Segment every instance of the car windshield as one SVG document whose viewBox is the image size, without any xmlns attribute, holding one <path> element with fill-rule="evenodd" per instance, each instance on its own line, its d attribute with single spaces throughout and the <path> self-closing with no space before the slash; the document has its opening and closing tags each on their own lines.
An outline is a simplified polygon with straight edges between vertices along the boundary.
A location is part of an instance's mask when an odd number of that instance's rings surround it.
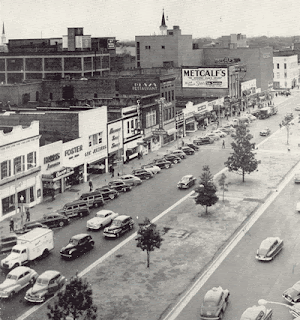
<svg viewBox="0 0 300 320">
<path fill-rule="evenodd" d="M 184 177 L 180 180 L 183 182 L 188 182 L 190 179 L 190 177 Z"/>
<path fill-rule="evenodd" d="M 208 307 L 216 307 L 216 302 L 214 301 L 205 301 L 203 304 L 203 306 Z"/>
<path fill-rule="evenodd" d="M 17 275 L 8 274 L 7 277 L 7 279 L 13 280 L 17 280 Z"/>
<path fill-rule="evenodd" d="M 78 240 L 76 239 L 71 238 L 69 242 L 70 244 L 77 245 L 78 244 Z"/>
<path fill-rule="evenodd" d="M 11 253 L 12 251 L 12 253 L 16 253 L 20 254 L 20 250 L 16 249 L 12 249 Z"/>
<path fill-rule="evenodd" d="M 106 216 L 106 214 L 104 213 L 98 213 L 97 212 L 96 217 L 103 218 L 107 217 Z"/>
<path fill-rule="evenodd" d="M 42 278 L 38 278 L 36 282 L 37 284 L 42 285 L 47 285 L 49 281 L 48 279 Z"/>
<path fill-rule="evenodd" d="M 113 220 L 112 223 L 113 226 L 120 226 L 122 222 L 119 220 Z"/>
</svg>

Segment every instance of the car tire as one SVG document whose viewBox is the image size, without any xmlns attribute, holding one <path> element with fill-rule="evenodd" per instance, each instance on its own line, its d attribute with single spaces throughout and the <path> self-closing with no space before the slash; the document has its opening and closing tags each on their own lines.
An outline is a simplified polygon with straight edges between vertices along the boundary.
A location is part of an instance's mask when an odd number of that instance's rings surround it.
<svg viewBox="0 0 300 320">
<path fill-rule="evenodd" d="M 91 242 L 90 244 L 90 248 L 93 249 L 95 244 L 93 243 L 95 242 Z"/>
<path fill-rule="evenodd" d="M 224 314 L 223 309 L 220 313 L 218 318 L 220 319 L 218 320 L 222 320 Z"/>
<path fill-rule="evenodd" d="M 172 162 L 175 164 L 177 164 L 178 161 L 176 159 Z"/>
<path fill-rule="evenodd" d="M 15 263 L 12 268 L 13 269 L 21 265 L 19 263 Z"/>
<path fill-rule="evenodd" d="M 59 227 L 62 227 L 66 224 L 62 221 L 59 222 Z"/>
<path fill-rule="evenodd" d="M 98 203 L 95 203 L 94 206 L 95 207 L 97 208 L 98 207 Z"/>
<path fill-rule="evenodd" d="M 113 194 L 109 194 L 109 197 L 112 201 L 115 197 L 115 195 Z"/>
<path fill-rule="evenodd" d="M 11 291 L 8 297 L 10 299 L 15 295 L 15 291 Z"/>
<path fill-rule="evenodd" d="M 169 164 L 165 164 L 165 168 L 167 169 L 171 166 Z"/>
<path fill-rule="evenodd" d="M 35 278 L 31 278 L 30 282 L 29 280 L 29 285 L 32 286 L 34 285 L 36 279 Z"/>
<path fill-rule="evenodd" d="M 49 251 L 48 249 L 45 249 L 43 252 L 42 256 L 43 258 L 48 256 L 50 252 Z"/>
<path fill-rule="evenodd" d="M 83 213 L 81 212 L 78 214 L 81 219 L 83 217 Z"/>
<path fill-rule="evenodd" d="M 148 180 L 150 179 L 150 176 L 145 176 L 145 179 Z"/>
</svg>

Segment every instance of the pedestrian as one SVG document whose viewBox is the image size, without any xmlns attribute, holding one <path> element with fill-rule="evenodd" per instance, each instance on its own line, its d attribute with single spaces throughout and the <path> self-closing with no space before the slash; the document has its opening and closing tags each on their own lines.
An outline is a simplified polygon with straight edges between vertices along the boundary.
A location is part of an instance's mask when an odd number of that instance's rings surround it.
<svg viewBox="0 0 300 320">
<path fill-rule="evenodd" d="M 114 169 L 115 168 L 111 167 L 111 178 L 115 177 L 114 176 Z"/>
<path fill-rule="evenodd" d="M 280 125 L 280 130 L 282 128 L 282 124 L 280 122 L 279 127 Z"/>
<path fill-rule="evenodd" d="M 141 150 L 140 154 L 142 160 L 143 158 L 143 152 Z"/>
<path fill-rule="evenodd" d="M 93 184 L 91 180 L 89 180 L 90 193 L 92 190 L 93 192 Z"/>
<path fill-rule="evenodd" d="M 184 141 L 182 139 L 182 148 L 184 145 Z"/>
<path fill-rule="evenodd" d="M 52 201 L 56 200 L 55 199 L 55 190 L 53 186 L 51 190 Z"/>
<path fill-rule="evenodd" d="M 9 226 L 10 228 L 10 232 L 14 232 L 14 221 L 12 217 L 10 220 Z"/>
<path fill-rule="evenodd" d="M 30 220 L 30 213 L 29 208 L 26 208 L 26 222 L 29 222 Z"/>
<path fill-rule="evenodd" d="M 138 153 L 138 157 L 139 161 L 141 159 L 141 155 L 139 151 Z"/>
<path fill-rule="evenodd" d="M 227 112 L 226 116 L 228 121 L 229 114 Z"/>
<path fill-rule="evenodd" d="M 225 140 L 223 140 L 222 144 L 222 148 L 225 148 Z"/>
<path fill-rule="evenodd" d="M 276 96 L 277 98 L 277 93 L 275 94 Z"/>
</svg>

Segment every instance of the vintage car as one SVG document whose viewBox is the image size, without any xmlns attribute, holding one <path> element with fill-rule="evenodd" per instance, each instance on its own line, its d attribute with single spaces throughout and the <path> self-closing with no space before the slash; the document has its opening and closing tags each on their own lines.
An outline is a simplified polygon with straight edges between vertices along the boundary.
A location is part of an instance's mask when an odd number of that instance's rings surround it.
<svg viewBox="0 0 300 320">
<path fill-rule="evenodd" d="M 193 141 L 194 144 L 197 145 L 211 144 L 214 143 L 214 139 L 213 139 L 210 137 L 201 137 L 203 138 L 198 138 L 194 140 Z"/>
<path fill-rule="evenodd" d="M 291 287 L 284 291 L 284 292 L 282 295 L 284 299 L 293 304 L 299 302 L 300 302 L 300 281 L 298 281 Z"/>
<path fill-rule="evenodd" d="M 92 238 L 89 234 L 77 234 L 70 239 L 68 244 L 60 250 L 60 254 L 62 258 L 67 258 L 71 259 L 75 258 L 84 253 L 94 248 L 94 242 Z"/>
<path fill-rule="evenodd" d="M 22 229 L 15 230 L 15 233 L 18 234 L 24 234 L 32 230 L 32 229 L 39 228 L 49 228 L 46 225 L 39 222 L 33 221 L 29 222 L 25 222 Z"/>
<path fill-rule="evenodd" d="M 104 200 L 112 200 L 118 197 L 119 196 L 119 192 L 116 190 L 112 188 L 111 189 L 108 185 L 104 185 L 106 186 L 99 187 L 94 190 L 97 191 L 101 193 L 102 195 Z"/>
<path fill-rule="evenodd" d="M 268 237 L 262 241 L 257 251 L 256 258 L 258 260 L 264 261 L 268 261 L 273 260 L 276 255 L 282 250 L 283 246 L 283 240 L 278 237 Z"/>
<path fill-rule="evenodd" d="M 181 158 L 181 159 L 185 159 L 186 157 L 186 153 L 184 151 L 177 149 L 179 150 L 175 150 L 171 151 L 171 154 L 173 154 Z"/>
<path fill-rule="evenodd" d="M 290 311 L 289 311 L 291 315 L 295 318 L 299 319 L 298 317 L 300 317 L 300 303 L 295 303 L 294 305 L 289 307 Z M 297 319 L 293 319 L 295 320 Z"/>
<path fill-rule="evenodd" d="M 296 111 L 300 111 L 300 105 L 298 104 L 295 108 L 294 110 Z"/>
<path fill-rule="evenodd" d="M 196 151 L 200 150 L 198 149 L 200 148 L 196 145 L 192 143 L 186 143 L 187 146 L 195 150 Z"/>
<path fill-rule="evenodd" d="M 260 131 L 260 136 L 268 136 L 271 132 L 272 131 L 268 128 L 266 128 Z"/>
<path fill-rule="evenodd" d="M 157 166 L 162 169 L 167 169 L 172 167 L 172 162 L 170 161 L 165 160 L 167 159 L 162 158 L 160 159 L 154 159 L 153 163 L 151 163 Z"/>
<path fill-rule="evenodd" d="M 226 309 L 228 302 L 228 301 L 230 294 L 228 290 L 224 289 L 220 286 L 218 287 L 214 287 L 207 292 L 204 297 L 203 302 L 201 306 L 200 313 L 200 319 L 211 319 L 209 320 L 215 319 L 219 319 L 221 320 Z"/>
<path fill-rule="evenodd" d="M 156 174 L 160 172 L 161 170 L 161 168 L 155 165 L 151 164 L 145 164 L 147 165 L 142 165 L 142 167 L 141 168 L 146 170 L 154 174 Z"/>
<path fill-rule="evenodd" d="M 187 189 L 194 185 L 195 185 L 196 179 L 193 175 L 185 175 L 185 177 L 184 175 L 178 183 L 177 182 L 177 187 L 180 189 Z"/>
<path fill-rule="evenodd" d="M 212 133 L 219 135 L 220 138 L 223 138 L 227 136 L 227 133 L 226 132 L 219 129 L 217 130 L 212 131 Z"/>
<path fill-rule="evenodd" d="M 44 214 L 42 219 L 35 221 L 47 226 L 50 228 L 58 227 L 62 227 L 68 225 L 70 221 L 70 219 L 64 215 L 59 213 L 53 212 L 55 213 L 52 213 Z"/>
<path fill-rule="evenodd" d="M 126 174 L 121 176 L 120 175 L 119 179 L 132 186 L 136 186 L 142 184 L 142 180 L 139 178 L 131 174 Z"/>
<path fill-rule="evenodd" d="M 187 146 L 183 146 L 179 149 L 181 150 L 187 155 L 192 155 L 196 152 L 195 151 L 194 149 Z"/>
<path fill-rule="evenodd" d="M 136 169 L 132 171 L 132 174 L 137 177 L 141 179 L 143 179 L 147 180 L 153 177 L 153 173 L 150 172 L 144 169 Z"/>
<path fill-rule="evenodd" d="M 172 162 L 174 164 L 180 163 L 183 160 L 180 157 L 174 154 L 166 154 L 165 156 L 164 154 L 164 159 L 166 159 L 168 161 Z"/>
<path fill-rule="evenodd" d="M 219 140 L 220 138 L 221 137 L 217 134 L 212 132 L 213 133 L 208 133 L 203 137 L 208 137 L 214 140 Z"/>
<path fill-rule="evenodd" d="M 296 207 L 296 211 L 299 212 L 300 212 L 300 202 L 297 202 Z"/>
<path fill-rule="evenodd" d="M 27 286 L 35 284 L 34 283 L 38 275 L 36 271 L 28 267 L 24 266 L 19 266 L 8 273 L 5 280 L 4 281 L 0 286 L 0 298 L 10 298 L 15 294 Z"/>
<path fill-rule="evenodd" d="M 132 217 L 125 215 L 119 215 L 119 216 L 115 218 L 112 222 L 110 226 L 105 228 L 104 231 L 103 235 L 106 237 L 118 237 L 124 233 L 132 229 L 134 225 L 134 221 L 133 221 Z"/>
<path fill-rule="evenodd" d="M 272 309 L 267 309 L 266 306 L 262 305 L 258 305 L 260 306 L 253 306 L 245 310 L 240 319 L 241 320 L 271 320 L 273 312 Z"/>
<path fill-rule="evenodd" d="M 300 172 L 299 172 L 295 174 L 294 177 L 294 183 L 300 183 Z"/>
<path fill-rule="evenodd" d="M 108 182 L 108 186 L 113 189 L 119 192 L 127 192 L 132 190 L 132 186 L 125 182 L 121 180 L 115 180 Z"/>
<path fill-rule="evenodd" d="M 24 297 L 26 301 L 37 303 L 41 303 L 51 296 L 52 296 L 59 290 L 63 287 L 66 281 L 65 277 L 61 275 L 61 273 L 57 271 L 51 270 L 49 270 L 44 272 L 37 278 L 35 283 L 32 288 L 28 289 L 26 293 L 25 297 Z"/>
<path fill-rule="evenodd" d="M 234 129 L 232 125 L 224 125 L 223 127 L 219 128 L 219 130 L 224 132 L 228 134 L 232 132 L 235 132 L 235 127 Z"/>
<path fill-rule="evenodd" d="M 95 217 L 87 221 L 87 228 L 88 230 L 92 229 L 93 230 L 97 230 L 110 224 L 114 218 L 118 216 L 118 213 L 116 213 L 110 210 L 101 210 L 97 212 L 96 213 Z"/>
</svg>

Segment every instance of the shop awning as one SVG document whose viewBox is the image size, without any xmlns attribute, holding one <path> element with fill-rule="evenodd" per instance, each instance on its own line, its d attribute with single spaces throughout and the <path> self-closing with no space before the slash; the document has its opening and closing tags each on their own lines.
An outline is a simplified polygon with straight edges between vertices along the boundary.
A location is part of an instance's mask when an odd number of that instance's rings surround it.
<svg viewBox="0 0 300 320">
<path fill-rule="evenodd" d="M 173 129 L 166 130 L 168 135 L 171 135 L 177 132 L 177 129 L 175 128 L 171 128 Z"/>
<path fill-rule="evenodd" d="M 73 174 L 74 172 L 75 171 L 71 168 L 68 167 L 64 168 L 51 174 L 43 174 L 42 177 L 42 181 L 50 182 L 54 182 L 58 180 L 69 176 Z"/>
</svg>

